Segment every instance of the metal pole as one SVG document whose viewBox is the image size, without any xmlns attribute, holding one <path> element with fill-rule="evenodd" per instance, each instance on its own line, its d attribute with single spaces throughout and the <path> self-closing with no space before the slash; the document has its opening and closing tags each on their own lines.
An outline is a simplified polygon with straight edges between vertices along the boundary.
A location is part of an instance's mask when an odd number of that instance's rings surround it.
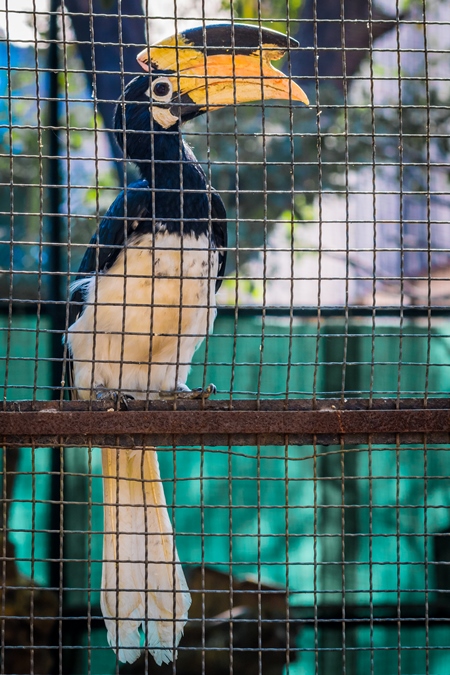
<svg viewBox="0 0 450 675">
<path fill-rule="evenodd" d="M 47 163 L 48 186 L 47 203 L 47 239 L 50 243 L 48 252 L 49 288 L 49 305 L 52 309 L 51 314 L 51 350 L 52 360 L 51 375 L 52 399 L 61 399 L 61 381 L 63 357 L 62 337 L 65 323 L 64 319 L 65 315 L 61 290 L 62 252 L 62 218 L 60 212 L 60 207 L 62 200 L 62 192 L 60 171 L 59 110 L 59 69 L 60 65 L 58 35 L 58 18 L 59 0 L 51 0 L 51 9 L 49 31 L 48 67 L 49 71 L 48 136 L 48 149 L 49 157 Z M 62 470 L 63 449 L 52 453 L 51 472 L 51 498 L 49 555 L 50 561 L 50 587 L 57 589 L 59 600 L 59 615 L 62 616 L 63 604 L 63 478 Z M 63 625 L 61 619 L 54 637 L 58 655 L 54 660 L 53 673 L 62 673 Z"/>
</svg>

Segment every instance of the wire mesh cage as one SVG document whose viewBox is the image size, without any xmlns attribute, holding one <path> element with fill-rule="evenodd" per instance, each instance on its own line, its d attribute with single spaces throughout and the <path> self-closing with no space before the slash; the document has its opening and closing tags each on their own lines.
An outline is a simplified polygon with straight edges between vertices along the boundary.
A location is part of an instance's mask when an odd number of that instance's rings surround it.
<svg viewBox="0 0 450 675">
<path fill-rule="evenodd" d="M 175 1 L 163 9 L 145 0 L 4 0 L 0 5 L 0 368 L 3 381 L 0 536 L 0 674 L 105 675 L 116 673 L 359 673 L 440 674 L 448 671 L 450 528 L 448 504 L 450 235 L 449 230 L 449 80 L 444 64 L 450 46 L 448 13 L 444 0 L 293 0 Z"/>
</svg>

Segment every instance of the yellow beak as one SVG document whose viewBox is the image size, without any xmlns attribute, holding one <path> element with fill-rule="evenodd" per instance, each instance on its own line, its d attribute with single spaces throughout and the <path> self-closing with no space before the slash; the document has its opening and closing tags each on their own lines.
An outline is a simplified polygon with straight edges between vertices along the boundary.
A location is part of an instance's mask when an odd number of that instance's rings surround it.
<svg viewBox="0 0 450 675">
<path fill-rule="evenodd" d="M 309 101 L 304 91 L 293 81 L 272 65 L 271 61 L 280 59 L 289 48 L 299 46 L 296 41 L 280 33 L 250 25 L 238 24 L 220 24 L 191 29 L 166 39 L 143 50 L 136 58 L 145 71 L 162 71 L 171 80 L 174 91 L 178 91 L 180 98 L 187 95 L 192 103 L 202 108 L 214 109 L 229 105 L 272 99 L 298 101 L 308 105 Z"/>
</svg>

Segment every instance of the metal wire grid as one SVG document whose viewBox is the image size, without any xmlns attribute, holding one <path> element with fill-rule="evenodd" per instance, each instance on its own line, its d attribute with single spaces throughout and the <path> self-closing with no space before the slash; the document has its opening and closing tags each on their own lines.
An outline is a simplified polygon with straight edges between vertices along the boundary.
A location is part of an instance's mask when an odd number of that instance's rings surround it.
<svg viewBox="0 0 450 675">
<path fill-rule="evenodd" d="M 335 51 L 342 64 L 342 101 L 331 101 L 324 85 L 340 77 L 320 73 L 320 60 L 314 62 L 315 107 L 297 112 L 267 104 L 220 118 L 206 116 L 206 127 L 192 128 L 187 135 L 197 148 L 205 141 L 203 168 L 227 200 L 234 266 L 221 315 L 192 371 L 193 383 L 216 381 L 227 402 L 247 396 L 263 406 L 266 398 L 304 397 L 317 407 L 321 396 L 365 396 L 376 407 L 376 396 L 392 396 L 399 411 L 406 395 L 424 397 L 423 407 L 447 391 L 448 336 L 446 328 L 449 238 L 446 230 L 448 189 L 441 176 L 448 170 L 448 153 L 435 151 L 445 127 L 438 119 L 448 111 L 444 89 L 449 80 L 435 66 L 443 50 L 442 42 L 431 47 L 429 36 L 448 27 L 439 2 L 415 4 L 409 16 L 397 2 L 392 41 L 379 46 L 369 29 L 368 72 L 347 73 L 352 48 L 322 47 L 320 30 L 327 22 L 314 2 L 312 20 L 313 43 L 298 50 L 300 56 Z M 372 435 L 353 447 L 343 428 L 330 448 L 309 437 L 311 447 L 250 445 L 239 449 L 232 434 L 221 449 L 208 446 L 161 449 L 160 455 L 181 561 L 200 570 L 193 593 L 200 601 L 190 625 L 196 636 L 181 643 L 176 672 L 183 672 L 185 659 L 200 672 L 282 672 L 352 672 L 442 673 L 448 669 L 446 581 L 448 524 L 445 493 L 447 438 L 430 441 L 419 427 L 414 446 L 403 430 L 382 445 Z M 102 182 L 108 153 L 94 96 L 93 124 L 73 122 L 75 104 L 86 106 L 86 94 L 72 97 L 72 84 L 83 70 L 70 51 L 78 45 L 53 4 L 51 12 L 32 10 L 34 65 L 13 65 L 14 45 L 7 40 L 8 105 L 6 159 L 9 169 L 3 187 L 10 195 L 10 208 L 3 211 L 10 227 L 2 245 L 7 252 L 4 327 L 5 398 L 27 398 L 37 403 L 57 391 L 64 411 L 60 379 L 62 359 L 61 336 L 67 331 L 68 271 L 73 271 L 91 233 L 118 189 Z M 72 448 L 47 450 L 32 443 L 13 467 L 14 446 L 8 436 L 3 450 L 2 573 L 2 672 L 114 672 L 118 667 L 106 643 L 98 603 L 101 488 L 98 453 L 90 441 L 87 453 Z M 93 140 L 94 169 L 91 178 L 79 181 L 72 136 Z M 24 671 L 8 631 L 23 622 L 30 634 L 23 638 Z M 24 124 L 14 110 L 25 98 L 36 103 L 37 118 Z M 19 587 L 27 591 L 26 607 L 8 614 L 10 597 Z M 396 74 L 376 74 L 379 54 L 396 59 Z M 13 89 L 13 74 L 34 80 L 33 91 L 17 95 Z M 342 3 L 338 17 L 343 45 L 357 20 L 344 20 Z M 35 134 L 36 151 L 15 147 L 28 131 Z M 395 83 L 396 99 L 383 100 L 380 81 Z M 354 164 L 354 143 L 368 142 L 369 152 Z M 403 31 L 419 26 L 419 46 L 410 46 Z M 39 34 L 39 21 L 47 17 L 58 37 Z M 423 70 L 408 72 L 409 56 L 423 58 Z M 409 84 L 424 86 L 421 100 L 410 100 Z M 274 215 L 270 200 L 286 199 L 284 213 Z M 292 217 L 303 218 L 306 235 L 297 237 Z M 288 169 L 288 181 L 280 188 L 272 174 Z M 262 213 L 252 216 L 247 201 L 263 201 Z M 87 190 L 95 191 L 89 215 L 82 202 Z M 301 23 L 280 15 L 292 36 Z M 364 104 L 351 92 L 368 82 Z M 258 25 L 271 25 L 258 3 Z M 249 228 L 263 233 L 256 245 L 248 236 Z M 255 585 L 238 586 L 249 570 Z M 50 622 L 40 621 L 41 596 Z M 369 2 L 369 27 L 375 27 L 374 7 Z M 298 157 L 298 143 L 315 154 Z M 5 18 L 8 23 L 17 11 L 6 6 Z M 146 6 L 148 24 L 158 17 Z M 260 115 L 258 132 L 254 131 L 255 115 Z M 251 174 L 259 180 L 244 187 Z M 42 81 L 49 74 L 48 95 Z M 279 243 L 279 229 L 289 232 Z M 175 29 L 181 17 L 175 6 Z M 32 201 L 21 197 L 34 190 Z M 308 197 L 299 207 L 299 194 Z M 284 143 L 290 148 L 279 158 Z"/>
<path fill-rule="evenodd" d="M 192 664 L 209 672 L 241 672 L 245 664 L 255 673 L 263 666 L 280 673 L 284 662 L 292 672 L 323 672 L 332 667 L 338 672 L 382 672 L 445 672 L 448 656 L 446 635 L 448 621 L 446 572 L 448 551 L 446 523 L 447 447 L 425 442 L 407 446 L 369 443 L 363 447 L 338 446 L 215 448 L 170 447 L 159 453 L 175 521 L 181 560 L 189 565 L 195 610 L 179 652 L 177 672 L 192 672 Z M 7 637 L 21 621 L 37 624 L 22 646 L 20 660 L 12 643 L 3 643 L 4 672 L 23 672 L 20 662 L 40 673 L 40 663 L 53 660 L 54 672 L 114 672 L 114 658 L 104 640 L 104 630 L 98 603 L 101 519 L 100 461 L 97 449 L 90 446 L 86 455 L 73 447 L 60 454 L 63 470 L 56 476 L 48 473 L 51 451 L 40 447 L 26 450 L 21 468 L 4 472 L 4 482 L 14 481 L 23 490 L 11 503 L 9 534 L 16 547 L 15 558 L 9 550 L 5 560 L 19 561 L 27 576 L 7 576 L 5 608 L 16 610 L 3 621 Z M 57 479 L 60 489 L 60 516 L 49 530 L 50 484 Z M 18 589 L 28 593 L 18 608 L 10 601 Z M 32 516 L 31 542 L 23 543 L 21 535 L 31 536 L 25 518 Z M 290 586 L 289 606 L 283 588 Z"/>
<path fill-rule="evenodd" d="M 406 316 L 424 316 L 426 320 L 424 326 L 424 341 L 428 340 L 428 345 L 418 359 L 417 365 L 426 367 L 425 379 L 415 388 L 410 389 L 412 394 L 419 394 L 425 390 L 426 394 L 439 394 L 446 390 L 445 385 L 438 386 L 429 392 L 430 368 L 436 367 L 437 374 L 442 361 L 433 359 L 434 345 L 443 345 L 441 338 L 446 338 L 445 327 L 441 334 L 440 328 L 446 326 L 436 321 L 431 326 L 431 311 L 442 311 L 442 305 L 432 302 L 436 294 L 438 303 L 440 293 L 433 294 L 433 284 L 446 285 L 445 267 L 448 256 L 448 237 L 445 231 L 445 218 L 441 215 L 438 222 L 431 218 L 432 201 L 442 199 L 445 207 L 445 193 L 430 190 L 431 171 L 448 166 L 443 162 L 432 161 L 430 145 L 435 139 L 425 134 L 404 134 L 402 116 L 412 106 L 380 105 L 374 100 L 373 53 L 378 51 L 370 44 L 369 54 L 371 91 L 371 98 L 368 110 L 371 116 L 369 133 L 350 132 L 352 112 L 365 114 L 360 105 L 349 102 L 346 82 L 352 82 L 351 78 L 344 78 L 344 105 L 320 103 L 319 89 L 317 84 L 317 108 L 320 112 L 318 130 L 308 131 L 312 111 L 300 111 L 305 119 L 300 118 L 297 110 L 294 127 L 292 113 L 284 119 L 289 122 L 286 131 L 274 131 L 266 121 L 267 113 L 266 106 L 262 107 L 260 134 L 260 146 L 256 148 L 257 156 L 250 161 L 241 158 L 242 148 L 255 133 L 245 131 L 246 122 L 241 123 L 236 110 L 230 118 L 232 122 L 229 137 L 234 139 L 234 157 L 228 161 L 210 157 L 204 164 L 208 175 L 224 166 L 230 168 L 235 175 L 232 188 L 221 186 L 221 194 L 233 196 L 236 203 L 235 214 L 231 216 L 230 227 L 235 233 L 235 244 L 230 252 L 236 257 L 236 263 L 255 254 L 255 245 L 240 245 L 239 239 L 246 228 L 261 224 L 262 238 L 258 244 L 259 255 L 246 266 L 234 266 L 235 285 L 230 284 L 224 300 L 235 300 L 235 307 L 239 306 L 241 314 L 236 314 L 236 320 L 245 313 L 246 305 L 250 303 L 254 311 L 259 315 L 261 305 L 263 325 L 255 331 L 255 337 L 262 334 L 261 349 L 255 364 L 269 363 L 271 358 L 264 355 L 265 336 L 272 336 L 266 327 L 267 316 L 272 312 L 280 312 L 278 304 L 281 299 L 291 323 L 287 332 L 292 345 L 296 337 L 294 315 L 317 316 L 315 298 L 319 309 L 319 325 L 314 319 L 309 322 L 311 341 L 317 341 L 315 352 L 306 363 L 316 368 L 330 363 L 319 354 L 323 344 L 329 341 L 330 331 L 321 332 L 321 317 L 343 317 L 344 322 L 341 331 L 343 339 L 342 351 L 332 363 L 343 364 L 341 385 L 335 384 L 331 392 L 343 395 L 351 394 L 354 388 L 346 382 L 348 342 L 353 328 L 349 322 L 350 314 L 360 313 L 373 317 L 367 323 L 367 332 L 372 342 L 372 353 L 363 360 L 368 363 L 372 373 L 369 384 L 361 390 L 370 394 L 399 393 L 409 390 L 401 384 L 402 375 L 399 367 L 397 375 L 397 385 L 375 387 L 375 366 L 383 368 L 383 358 L 377 358 L 376 349 L 382 338 L 377 336 L 379 328 L 383 331 L 383 337 L 392 338 L 391 345 L 397 338 L 397 331 L 400 336 L 399 353 L 389 356 L 394 367 L 402 362 L 404 344 L 409 337 L 405 322 Z M 79 189 L 96 190 L 94 216 L 98 221 L 104 212 L 99 195 L 106 203 L 111 202 L 116 190 L 102 184 L 102 191 L 98 191 L 104 164 L 104 158 L 99 148 L 100 137 L 100 124 L 96 116 L 97 109 L 94 105 L 94 134 L 85 127 L 69 122 L 75 113 L 71 113 L 75 103 L 85 101 L 82 97 L 71 99 L 68 94 L 68 78 L 80 72 L 80 68 L 72 68 L 68 61 L 67 51 L 77 42 L 67 37 L 67 30 L 63 30 L 62 41 L 66 46 L 63 62 L 59 64 L 59 71 L 66 76 L 65 92 L 63 96 L 66 124 L 61 122 L 61 103 L 59 107 L 59 120 L 56 106 L 47 106 L 53 115 L 48 124 L 42 124 L 42 113 L 38 112 L 36 131 L 39 148 L 38 154 L 26 154 L 27 160 L 38 160 L 38 174 L 36 182 L 27 183 L 15 181 L 16 167 L 20 165 L 13 148 L 13 132 L 22 132 L 31 125 L 17 124 L 11 116 L 10 123 L 11 132 L 9 159 L 14 180 L 10 181 L 11 203 L 11 213 L 4 212 L 4 216 L 11 216 L 11 222 L 17 222 L 20 218 L 39 219 L 39 231 L 37 240 L 27 232 L 23 239 L 5 238 L 3 248 L 13 254 L 12 242 L 27 261 L 16 264 L 12 257 L 9 263 L 10 286 L 5 288 L 5 300 L 16 295 L 11 284 L 17 284 L 17 294 L 24 297 L 15 297 L 14 315 L 20 310 L 39 315 L 39 323 L 31 328 L 12 325 L 12 305 L 6 335 L 14 335 L 15 331 L 29 342 L 29 337 L 35 336 L 34 360 L 36 367 L 32 385 L 28 382 L 23 386 L 32 387 L 34 397 L 42 385 L 37 383 L 38 343 L 45 339 L 46 329 L 41 318 L 48 313 L 53 315 L 57 307 L 61 309 L 60 321 L 63 321 L 62 310 L 68 303 L 68 278 L 67 273 L 72 257 L 76 260 L 86 243 L 86 234 L 92 230 L 90 217 L 80 242 L 76 240 L 85 217 L 79 210 L 80 205 L 75 196 Z M 297 241 L 295 231 L 292 227 L 287 241 L 279 245 L 272 246 L 271 231 L 274 227 L 289 226 L 291 216 L 284 218 L 270 218 L 268 203 L 272 196 L 281 197 L 286 194 L 291 204 L 291 211 L 299 191 L 293 182 L 298 169 L 315 169 L 319 168 L 315 178 L 319 179 L 310 190 L 302 188 L 302 194 L 317 196 L 318 218 L 309 218 L 305 232 L 317 223 L 318 242 L 312 243 Z M 420 168 L 421 162 L 407 162 L 401 154 L 395 162 L 377 162 L 377 145 L 387 136 L 398 137 L 400 149 L 418 136 L 425 141 L 425 160 L 422 164 L 426 174 L 426 191 L 404 190 L 404 175 L 411 167 Z M 75 134 L 84 135 L 95 136 L 95 170 L 92 184 L 80 187 L 71 180 L 77 163 L 70 145 L 70 139 Z M 351 183 L 350 168 L 350 144 L 358 137 L 371 140 L 372 147 L 370 161 L 358 161 L 358 167 L 367 167 L 372 172 L 372 189 L 356 191 Z M 254 194 L 255 190 L 246 190 L 239 173 L 247 164 L 261 173 L 258 192 L 264 201 L 262 218 L 252 217 L 250 224 L 241 214 L 246 193 Z M 324 203 L 330 199 L 324 172 L 330 170 L 330 166 L 344 172 L 344 190 L 334 189 L 333 196 L 341 192 L 345 198 L 342 203 L 345 207 L 341 223 L 331 221 L 324 211 Z M 399 110 L 399 125 L 396 134 L 376 134 L 377 112 L 387 108 Z M 14 205 L 15 189 L 36 187 L 40 203 L 35 211 L 15 209 Z M 35 53 L 35 69 L 20 67 L 20 73 L 34 73 L 36 84 L 36 100 L 43 103 L 38 110 L 60 97 L 56 88 L 48 97 L 41 95 L 40 72 L 48 70 L 40 66 L 37 50 Z M 318 139 L 318 163 L 315 156 L 306 161 L 294 158 L 294 140 Z M 379 168 L 392 166 L 399 170 L 399 189 L 379 190 L 376 185 L 381 179 L 377 173 Z M 291 184 L 285 189 L 270 189 L 270 171 L 284 165 L 293 169 L 289 172 Z M 327 128 L 323 133 L 321 118 L 325 114 L 335 110 L 343 111 L 343 132 Z M 378 217 L 380 199 L 388 201 L 392 196 L 398 201 L 398 219 Z M 397 62 L 399 73 L 402 59 L 410 53 L 420 51 L 401 47 L 399 29 L 409 22 L 398 19 L 396 26 L 396 49 L 390 49 L 397 54 Z M 58 149 L 58 135 L 50 134 L 48 142 L 54 144 L 47 157 L 41 148 L 41 142 L 47 128 L 62 129 L 65 140 Z M 357 193 L 368 196 L 372 203 L 372 213 L 370 218 L 353 217 L 352 211 L 364 205 L 356 199 Z M 426 215 L 409 219 L 404 211 L 411 208 L 409 197 L 426 200 Z M 308 285 L 299 291 L 299 271 L 302 267 L 297 260 L 299 256 L 306 257 L 307 268 L 315 267 Z M 352 246 L 353 230 L 366 224 L 365 231 L 373 242 L 368 246 Z M 341 144 L 343 138 L 345 142 L 340 162 L 325 160 L 324 155 L 329 154 L 328 140 Z M 426 129 L 430 127 L 431 112 L 440 111 L 446 106 L 433 105 L 425 103 L 414 103 L 414 110 L 425 112 Z M 207 118 L 207 146 L 214 139 L 220 140 L 222 134 L 228 139 L 226 132 L 214 129 L 214 118 Z M 291 147 L 288 161 L 278 160 L 276 142 L 279 138 L 284 143 L 289 142 Z M 378 318 L 386 313 L 394 314 L 399 317 L 399 325 L 392 333 L 384 327 L 385 320 Z M 397 82 L 400 101 L 402 97 L 402 87 L 406 87 L 410 81 L 424 82 L 422 76 L 409 77 L 401 76 L 392 80 Z M 384 294 L 379 284 L 386 285 L 390 300 L 393 296 L 391 289 L 398 291 L 393 306 L 379 303 L 378 298 Z M 332 305 L 324 304 L 323 297 L 333 285 L 340 286 L 338 297 Z M 305 388 L 304 394 L 321 395 L 328 389 L 321 390 L 316 371 L 312 387 Z M 391 246 L 385 232 L 395 224 L 398 232 L 398 244 Z M 336 256 L 339 260 L 338 265 L 343 266 L 343 272 L 328 274 L 327 266 Z M 335 226 L 342 230 L 329 248 L 324 240 Z M 352 298 L 355 293 L 351 286 L 366 289 L 356 306 Z M 196 143 L 204 135 L 204 130 L 189 132 Z M 37 280 L 37 298 L 35 287 L 22 286 L 28 278 Z M 49 52 L 55 51 L 55 59 L 58 55 L 55 40 L 48 40 Z M 55 226 L 47 242 L 44 232 L 51 223 Z M 56 354 L 60 339 L 59 335 L 55 335 L 52 354 Z M 44 193 L 48 193 L 48 198 L 54 201 L 47 210 L 44 203 Z M 288 357 L 287 369 L 297 369 L 300 361 L 295 361 L 291 364 Z M 58 203 L 62 197 L 61 187 L 67 196 L 67 203 L 62 206 Z M 56 242 L 66 227 L 67 242 Z M 423 48 L 424 52 L 434 54 L 440 50 L 428 50 L 425 35 Z M 10 92 L 11 110 L 19 98 Z M 56 162 L 46 160 L 59 154 L 62 158 L 58 166 Z M 259 393 L 265 395 L 276 393 L 268 387 Z M 302 308 L 305 296 L 312 308 Z M 48 171 L 48 190 L 44 181 L 44 171 Z M 417 235 L 412 234 L 408 229 L 417 225 Z M 33 294 L 39 307 L 30 306 Z M 239 330 L 237 322 L 230 333 L 236 334 Z M 292 394 L 302 393 L 302 389 L 293 387 Z M 62 183 L 58 174 L 62 170 L 65 174 Z M 249 285 L 254 286 L 253 293 L 245 290 Z M 8 357 L 5 362 L 7 370 L 11 361 Z M 56 13 L 51 13 L 51 19 L 56 22 Z M 414 291 L 422 283 L 424 290 Z M 34 29 L 37 37 L 36 12 Z M 52 78 L 52 87 L 56 86 L 56 79 Z M 267 145 L 275 147 L 268 153 Z M 320 20 L 316 20 L 314 26 L 320 26 Z M 262 369 L 258 380 L 261 385 Z M 425 82 L 430 79 L 425 72 Z M 63 259 L 67 255 L 68 266 Z M 413 245 L 407 243 L 408 236 Z M 229 173 L 223 178 L 229 180 Z M 383 256 L 387 263 L 381 263 Z M 423 64 L 427 68 L 427 58 Z M 236 395 L 243 394 L 238 389 Z M 28 255 L 27 249 L 34 252 Z M 412 339 L 418 333 L 412 333 Z M 288 384 L 286 393 L 290 393 Z M 265 21 L 260 17 L 263 26 Z M 46 265 L 45 258 L 50 261 Z M 310 261 L 316 258 L 316 263 Z"/>
</svg>

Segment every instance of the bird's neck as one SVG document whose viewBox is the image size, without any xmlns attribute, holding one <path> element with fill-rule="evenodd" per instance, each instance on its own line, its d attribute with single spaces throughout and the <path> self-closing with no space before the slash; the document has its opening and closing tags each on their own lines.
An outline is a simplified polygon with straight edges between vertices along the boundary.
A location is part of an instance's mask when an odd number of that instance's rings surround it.
<svg viewBox="0 0 450 675">
<path fill-rule="evenodd" d="M 153 143 L 148 137 L 138 148 L 140 156 L 133 157 L 143 178 L 148 182 L 150 186 L 156 188 L 181 189 L 185 187 L 189 189 L 205 189 L 205 180 L 203 172 L 188 145 L 184 142 L 179 133 L 172 132 L 155 134 Z"/>
<path fill-rule="evenodd" d="M 153 147 L 140 148 L 141 159 L 136 163 L 142 176 L 146 180 L 153 191 L 152 204 L 152 210 L 155 220 L 165 223 L 169 230 L 176 232 L 183 228 L 184 233 L 191 230 L 198 236 L 208 229 L 209 204 L 206 178 L 203 170 L 187 144 L 183 141 L 178 133 L 166 134 L 162 133 L 154 135 Z"/>
</svg>

